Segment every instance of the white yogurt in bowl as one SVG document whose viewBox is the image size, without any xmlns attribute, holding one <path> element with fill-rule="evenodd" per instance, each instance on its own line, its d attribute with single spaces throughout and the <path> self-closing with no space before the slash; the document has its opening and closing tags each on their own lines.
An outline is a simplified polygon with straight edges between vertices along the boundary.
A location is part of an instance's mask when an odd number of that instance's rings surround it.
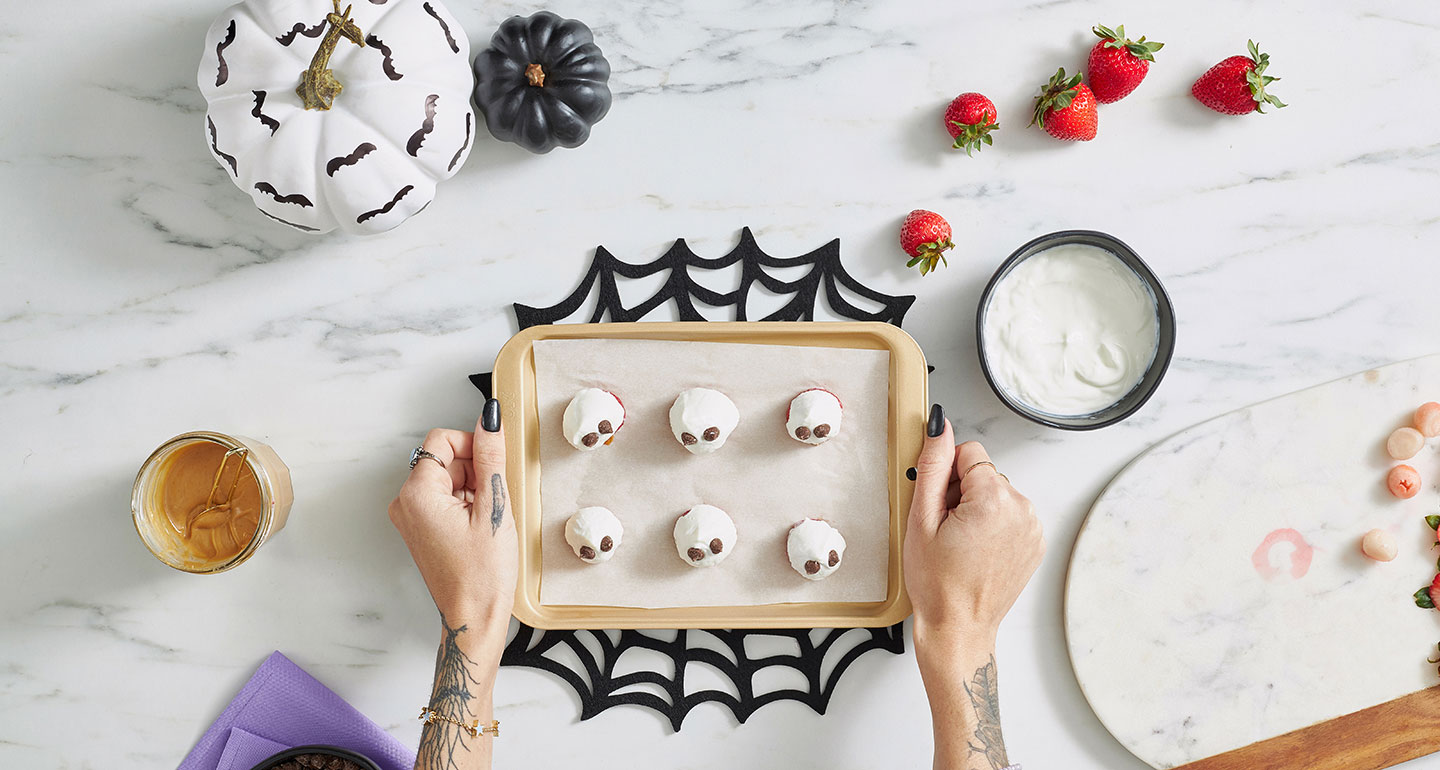
<svg viewBox="0 0 1440 770">
<path fill-rule="evenodd" d="M 1042 237 L 1021 248 L 1000 268 L 984 294 L 978 318 L 982 363 L 991 385 L 1012 410 L 1043 424 L 1073 429 L 1100 427 L 1126 417 L 1147 399 L 1168 364 L 1174 336 L 1173 312 L 1158 280 L 1128 247 L 1103 233 L 1072 231 Z"/>
</svg>

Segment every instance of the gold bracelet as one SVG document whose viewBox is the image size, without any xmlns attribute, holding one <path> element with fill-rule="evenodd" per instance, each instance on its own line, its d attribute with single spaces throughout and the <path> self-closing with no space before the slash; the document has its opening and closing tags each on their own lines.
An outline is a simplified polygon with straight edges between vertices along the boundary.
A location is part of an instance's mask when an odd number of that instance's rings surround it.
<svg viewBox="0 0 1440 770">
<path fill-rule="evenodd" d="M 478 719 L 468 724 L 440 714 L 430 707 L 426 706 L 422 710 L 418 718 L 424 723 L 428 725 L 438 721 L 454 724 L 467 732 L 473 737 L 483 734 L 488 734 L 498 738 L 500 734 L 498 720 L 493 720 L 488 727 L 480 727 Z"/>
</svg>

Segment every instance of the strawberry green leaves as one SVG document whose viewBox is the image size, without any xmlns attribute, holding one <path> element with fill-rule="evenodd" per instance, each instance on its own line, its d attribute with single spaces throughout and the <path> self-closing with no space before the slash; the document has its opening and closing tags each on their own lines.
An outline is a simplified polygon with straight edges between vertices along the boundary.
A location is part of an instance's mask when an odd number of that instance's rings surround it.
<svg viewBox="0 0 1440 770">
<path fill-rule="evenodd" d="M 948 262 L 943 253 L 943 249 L 935 249 L 934 251 L 923 256 L 918 256 L 907 261 L 907 267 L 914 267 L 919 266 L 922 276 L 936 269 L 941 264 L 948 266 Z"/>
<path fill-rule="evenodd" d="M 1151 62 L 1155 60 L 1153 55 L 1164 47 L 1164 43 L 1153 41 L 1147 41 L 1143 35 L 1137 41 L 1132 41 L 1126 38 L 1123 25 L 1119 25 L 1112 30 L 1102 25 L 1097 25 L 1091 29 L 1097 36 L 1105 40 L 1105 47 L 1119 49 L 1123 48 L 1138 59 Z"/>
<path fill-rule="evenodd" d="M 1266 92 L 1266 86 L 1281 79 L 1263 74 L 1269 65 L 1269 55 L 1260 52 L 1257 45 L 1253 40 L 1248 40 L 1248 52 L 1250 57 L 1255 63 L 1254 69 L 1246 73 L 1246 80 L 1256 104 L 1255 111 L 1264 114 L 1264 105 L 1269 104 L 1282 109 L 1287 106 L 1276 97 Z"/>
<path fill-rule="evenodd" d="M 1413 594 L 1414 601 L 1417 606 L 1424 609 L 1435 609 L 1435 605 L 1429 594 L 1429 585 L 1420 589 Z"/>
<path fill-rule="evenodd" d="M 966 124 L 956 121 L 952 121 L 954 142 L 952 148 L 965 150 L 967 156 L 971 156 L 973 152 L 982 149 L 982 145 L 987 146 L 993 146 L 993 137 L 989 134 L 1000 126 L 994 121 L 982 124 Z"/>
<path fill-rule="evenodd" d="M 1077 94 L 1077 89 L 1082 79 L 1082 72 L 1067 78 L 1065 70 L 1062 66 L 1051 78 L 1036 100 L 1030 125 L 1037 125 L 1044 129 L 1046 116 L 1052 111 L 1059 111 L 1069 107 Z"/>
</svg>

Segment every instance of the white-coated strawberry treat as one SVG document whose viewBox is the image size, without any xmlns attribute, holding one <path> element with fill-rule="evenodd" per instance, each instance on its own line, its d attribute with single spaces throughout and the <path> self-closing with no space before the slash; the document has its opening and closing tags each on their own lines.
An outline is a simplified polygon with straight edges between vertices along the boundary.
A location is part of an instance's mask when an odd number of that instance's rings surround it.
<svg viewBox="0 0 1440 770">
<path fill-rule="evenodd" d="M 843 404 L 832 392 L 822 388 L 813 388 L 802 392 L 792 400 L 787 411 L 786 430 L 791 437 L 806 444 L 815 445 L 823 443 L 840 431 L 843 414 Z"/>
<path fill-rule="evenodd" d="M 840 532 L 829 523 L 819 519 L 808 518 L 791 527 L 787 539 L 787 555 L 791 566 L 801 576 L 812 581 L 825 579 L 835 572 L 842 563 L 846 543 Z"/>
<path fill-rule="evenodd" d="M 693 454 L 708 454 L 720 449 L 739 423 L 739 412 L 733 402 L 721 392 L 706 388 L 691 388 L 681 393 L 670 408 L 669 417 L 672 433 L 685 449 Z"/>
<path fill-rule="evenodd" d="M 605 562 L 613 557 L 623 539 L 623 526 L 617 517 L 608 508 L 596 506 L 582 508 L 566 522 L 565 537 L 567 543 L 581 560 L 592 564 Z"/>
<path fill-rule="evenodd" d="M 713 567 L 724 561 L 731 553 L 737 540 L 737 533 L 733 520 L 723 510 L 711 505 L 701 504 L 692 508 L 677 519 L 673 533 L 676 550 L 682 561 L 693 567 Z"/>
<path fill-rule="evenodd" d="M 591 451 L 610 444 L 625 421 L 625 408 L 620 399 L 610 392 L 596 388 L 587 388 L 578 392 L 567 405 L 562 418 L 562 429 L 566 440 L 579 450 Z"/>
</svg>

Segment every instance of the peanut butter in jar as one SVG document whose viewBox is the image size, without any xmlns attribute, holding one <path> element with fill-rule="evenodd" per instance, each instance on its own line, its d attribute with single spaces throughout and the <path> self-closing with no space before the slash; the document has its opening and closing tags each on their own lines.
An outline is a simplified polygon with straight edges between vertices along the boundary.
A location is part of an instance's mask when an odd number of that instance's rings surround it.
<svg viewBox="0 0 1440 770">
<path fill-rule="evenodd" d="M 285 524 L 293 499 L 289 471 L 270 447 L 253 439 L 210 432 L 196 432 L 175 437 L 159 447 L 141 467 L 132 494 L 132 514 L 138 534 L 153 554 L 168 566 L 187 572 L 206 574 L 229 570 L 244 561 Z"/>
</svg>

